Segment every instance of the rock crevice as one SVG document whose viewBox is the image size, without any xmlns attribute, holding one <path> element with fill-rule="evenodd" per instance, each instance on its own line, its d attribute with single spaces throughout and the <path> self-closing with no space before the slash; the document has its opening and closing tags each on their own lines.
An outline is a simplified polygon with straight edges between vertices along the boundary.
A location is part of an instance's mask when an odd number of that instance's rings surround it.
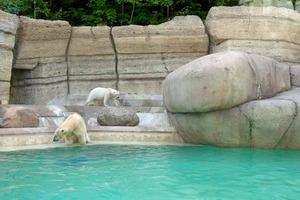
<svg viewBox="0 0 300 200">
<path fill-rule="evenodd" d="M 110 29 L 110 33 L 109 35 L 113 50 L 115 54 L 115 68 L 116 80 L 115 87 L 116 85 L 116 90 L 119 90 L 119 79 L 118 64 L 118 54 L 116 46 L 112 32 L 112 30 L 113 28 Z"/>
</svg>

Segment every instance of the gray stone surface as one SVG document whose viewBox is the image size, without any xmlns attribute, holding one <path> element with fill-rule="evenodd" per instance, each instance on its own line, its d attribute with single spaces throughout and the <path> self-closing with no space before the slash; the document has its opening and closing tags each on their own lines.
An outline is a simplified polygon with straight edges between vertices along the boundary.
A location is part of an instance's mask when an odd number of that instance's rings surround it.
<svg viewBox="0 0 300 200">
<path fill-rule="evenodd" d="M 20 24 L 18 29 L 16 51 L 16 60 L 13 69 L 14 78 L 13 83 L 12 103 L 33 104 L 44 104 L 54 98 L 59 98 L 65 96 L 67 93 L 68 88 L 67 77 L 68 65 L 67 67 L 66 53 L 71 32 L 71 27 L 68 22 L 64 21 L 37 20 L 21 16 L 20 19 Z"/>
<path fill-rule="evenodd" d="M 251 135 L 251 142 L 250 147 L 257 148 L 269 148 L 271 149 L 277 146 L 278 143 L 281 139 L 292 123 L 296 114 L 296 105 L 293 101 L 277 99 L 272 98 L 265 100 L 252 101 L 241 106 L 241 110 L 243 114 L 247 117 L 250 123 Z"/>
<path fill-rule="evenodd" d="M 275 148 L 280 149 L 300 149 L 300 122 L 299 124 L 300 116 L 300 90 L 298 89 L 294 89 L 296 90 L 293 90 L 282 93 L 275 97 L 275 98 L 284 100 L 289 101 L 295 104 L 296 106 L 296 114 L 292 123 L 288 129 L 284 134 L 281 140 L 280 140 Z"/>
<path fill-rule="evenodd" d="M 120 106 L 133 107 L 159 107 L 163 107 L 163 96 L 161 95 L 146 95 L 126 94 L 120 94 L 118 100 L 117 98 L 117 102 Z M 76 106 L 74 105 L 80 106 L 84 106 L 86 101 L 89 95 L 85 95 L 75 94 L 73 95 L 68 95 L 62 98 L 56 99 L 54 99 L 48 102 L 47 105 L 52 105 L 71 106 Z M 115 105 L 113 100 L 110 102 L 113 105 Z"/>
<path fill-rule="evenodd" d="M 240 6 L 258 6 L 267 7 L 267 6 L 282 7 L 291 9 L 295 9 L 294 8 L 292 1 L 293 0 L 240 0 L 239 3 Z"/>
<path fill-rule="evenodd" d="M 168 75 L 164 82 L 164 104 L 169 112 L 178 113 L 207 112 L 217 110 L 230 108 L 252 100 L 259 99 L 270 98 L 280 92 L 290 89 L 290 80 L 289 67 L 269 58 L 261 56 L 247 54 L 240 52 L 223 52 L 202 57 L 187 64 L 181 67 Z"/>
<path fill-rule="evenodd" d="M 139 122 L 138 126 L 145 127 L 169 127 L 171 126 L 169 121 L 168 116 L 166 112 L 162 112 L 164 113 L 137 113 L 140 122 Z"/>
<path fill-rule="evenodd" d="M 170 121 L 174 125 L 181 135 L 184 141 L 189 143 L 219 146 L 224 147 L 246 147 L 257 148 L 280 149 L 300 149 L 299 116 L 300 90 L 291 90 L 279 94 L 272 98 L 252 101 L 230 109 L 203 113 L 169 113 Z"/>
<path fill-rule="evenodd" d="M 227 51 L 242 51 L 248 53 L 261 55 L 273 58 L 280 62 L 284 62 L 288 64 L 295 64 L 300 63 L 300 34 L 298 34 L 300 30 L 300 14 L 293 10 L 284 8 L 270 7 L 252 7 L 238 6 L 236 7 L 215 7 L 211 8 L 206 19 L 205 23 L 211 42 L 210 49 L 210 53 L 213 53 Z"/>
<path fill-rule="evenodd" d="M 16 56 L 13 73 L 14 74 L 12 102 L 26 104 L 44 104 L 53 99 L 61 98 L 67 95 L 80 94 L 84 95 L 96 87 L 105 87 L 114 88 L 125 94 L 162 94 L 162 83 L 167 74 L 184 64 L 207 53 L 209 41 L 203 23 L 199 17 L 195 16 L 177 17 L 166 23 L 158 25 L 142 26 L 129 26 L 115 27 L 99 26 L 71 27 L 67 21 L 36 20 L 21 16 L 17 35 Z M 12 57 L 4 56 L 11 62 Z"/>
<path fill-rule="evenodd" d="M 290 78 L 289 67 L 269 58 L 261 56 L 247 54 L 239 52 L 223 52 L 225 53 L 212 54 L 191 62 L 168 75 L 164 84 L 164 102 L 168 111 L 171 124 L 175 126 L 185 142 L 197 144 L 211 145 L 225 147 L 243 147 L 277 149 L 300 149 L 299 118 L 300 89 L 295 87 L 290 90 Z M 291 68 L 291 74 L 295 84 L 298 75 L 297 66 Z"/>
<path fill-rule="evenodd" d="M 17 39 L 18 41 L 16 51 L 16 62 L 13 68 L 22 69 L 33 69 L 38 66 L 42 62 L 43 64 L 45 59 L 58 59 L 65 58 L 67 47 L 69 40 L 71 31 L 71 27 L 68 22 L 62 21 L 38 20 L 22 16 L 20 18 L 20 24 L 18 30 Z"/>
<path fill-rule="evenodd" d="M 250 147 L 250 124 L 246 117 L 242 114 L 238 108 L 233 108 L 228 110 L 216 111 L 204 113 L 169 113 L 170 121 L 176 128 L 182 137 L 185 142 L 195 144 L 211 145 L 215 146 L 228 147 Z"/>
<path fill-rule="evenodd" d="M 300 0 L 296 0 L 295 5 L 295 10 L 299 12 L 300 12 Z"/>
<path fill-rule="evenodd" d="M 119 84 L 119 89 L 121 93 L 136 93 L 140 95 L 145 94 L 162 94 L 162 82 L 168 73 L 173 71 L 182 65 L 187 63 L 199 57 L 207 54 L 208 46 L 208 38 L 203 23 L 199 17 L 195 16 L 178 16 L 168 22 L 159 25 L 139 26 L 134 25 L 117 27 L 112 28 L 112 32 L 118 57 L 118 69 L 120 81 Z"/>
<path fill-rule="evenodd" d="M 98 112 L 97 121 L 100 125 L 105 126 L 137 126 L 139 123 L 139 119 L 138 115 L 130 110 L 123 107 L 112 107 L 108 106 L 110 107 L 105 107 L 101 108 Z"/>
<path fill-rule="evenodd" d="M 13 49 L 15 45 L 15 39 L 16 33 L 18 26 L 19 20 L 17 16 L 5 12 L 1 10 L 0 11 L 0 58 L 1 56 L 0 63 L 0 88 L 1 86 L 0 95 L 0 100 L 4 100 L 8 101 L 9 99 L 10 83 L 13 58 Z"/>
<path fill-rule="evenodd" d="M 290 67 L 291 82 L 292 86 L 300 86 L 300 65 L 294 65 Z"/>
<path fill-rule="evenodd" d="M 115 53 L 111 41 L 110 32 L 110 28 L 107 26 L 98 26 L 94 27 L 86 26 L 81 27 L 72 27 L 72 36 L 71 36 L 68 54 L 69 78 L 70 94 L 88 94 L 92 89 L 100 86 L 108 88 L 114 88 L 116 87 L 115 60 Z"/>
</svg>

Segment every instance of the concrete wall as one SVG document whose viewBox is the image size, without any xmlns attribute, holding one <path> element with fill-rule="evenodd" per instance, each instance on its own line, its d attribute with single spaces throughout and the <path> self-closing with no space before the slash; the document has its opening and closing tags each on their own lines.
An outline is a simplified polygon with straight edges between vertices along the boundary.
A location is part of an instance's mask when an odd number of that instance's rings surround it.
<svg viewBox="0 0 300 200">
<path fill-rule="evenodd" d="M 7 13 L 0 10 L 0 64 L 0 88 L 1 86 L 0 95 L 0 100 L 4 100 L 9 101 L 10 86 L 11 74 L 13 58 L 13 50 L 15 43 L 15 36 L 16 34 L 19 21 L 18 17 L 16 15 L 12 15 Z"/>
<path fill-rule="evenodd" d="M 67 93 L 67 71 L 66 53 L 71 32 L 71 27 L 67 21 L 59 21 L 37 20 L 21 16 L 17 34 L 17 41 L 15 51 L 15 62 L 13 68 L 14 80 L 12 85 L 13 89 L 11 98 L 13 103 L 38 104 L 43 104 L 54 98 L 59 98 L 65 96 Z"/>
<path fill-rule="evenodd" d="M 262 55 L 276 59 L 277 61 L 284 62 L 290 65 L 300 64 L 300 14 L 293 10 L 284 8 L 268 7 L 248 7 L 240 6 L 238 7 L 215 7 L 210 10 L 206 20 L 206 26 L 211 42 L 210 53 L 214 53 L 226 51 L 242 51 L 248 53 Z"/>
<path fill-rule="evenodd" d="M 294 8 L 292 1 L 293 0 L 240 0 L 239 3 L 239 5 L 243 6 L 260 6 L 267 7 L 267 6 L 282 7 L 291 9 L 295 9 Z"/>
<path fill-rule="evenodd" d="M 299 12 L 300 12 L 300 0 L 296 0 L 295 6 L 295 10 Z"/>
<path fill-rule="evenodd" d="M 6 42 L 11 41 L 4 49 L 0 42 L 0 52 L 6 60 L 5 64 L 0 63 L 5 76 L 0 82 L 5 94 L 1 99 L 8 100 L 10 76 L 13 77 L 10 100 L 14 103 L 29 104 L 47 104 L 50 100 L 64 97 L 69 94 L 88 94 L 94 87 L 110 87 L 118 89 L 122 94 L 162 94 L 162 82 L 168 74 L 183 65 L 202 56 L 212 53 L 227 51 L 240 51 L 267 56 L 290 65 L 293 72 L 297 72 L 300 65 L 300 14 L 292 9 L 272 7 L 251 7 L 240 6 L 236 7 L 215 7 L 210 10 L 204 25 L 200 18 L 194 16 L 176 17 L 170 21 L 159 25 L 110 27 L 105 26 L 87 27 L 71 27 L 68 22 L 59 21 L 36 20 L 25 17 L 19 17 L 1 12 L 0 39 L 4 35 L 11 39 L 2 39 Z M 14 41 L 14 37 L 17 32 L 14 61 L 12 76 L 9 73 L 11 69 Z M 292 74 L 292 82 L 300 82 L 299 74 Z M 8 21 L 13 24 L 14 29 L 5 28 Z"/>
<path fill-rule="evenodd" d="M 60 98 L 69 94 L 88 94 L 94 87 L 109 87 L 118 89 L 122 94 L 162 94 L 162 82 L 168 73 L 189 62 L 208 53 L 209 40 L 202 21 L 198 16 L 175 17 L 172 21 L 155 26 L 127 26 L 110 28 L 106 26 L 88 27 L 71 27 L 67 22 L 59 21 L 36 20 L 25 17 L 20 17 L 20 25 L 18 29 L 16 51 L 16 60 L 13 72 L 16 78 L 13 83 L 14 91 L 12 98 L 13 103 L 38 104 L 45 104 L 52 99 Z"/>
</svg>

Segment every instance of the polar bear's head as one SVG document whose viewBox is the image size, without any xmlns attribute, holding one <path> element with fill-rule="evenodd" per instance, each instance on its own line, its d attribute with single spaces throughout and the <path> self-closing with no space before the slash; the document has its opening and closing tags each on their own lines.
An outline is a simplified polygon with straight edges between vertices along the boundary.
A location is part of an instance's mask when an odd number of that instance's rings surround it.
<svg viewBox="0 0 300 200">
<path fill-rule="evenodd" d="M 66 128 L 57 128 L 54 134 L 54 136 L 53 141 L 56 142 L 60 140 L 65 137 L 68 133 L 68 129 Z"/>
<path fill-rule="evenodd" d="M 120 95 L 119 91 L 118 91 L 114 89 L 111 89 L 110 87 L 110 98 L 113 99 L 119 98 L 119 93 Z"/>
</svg>

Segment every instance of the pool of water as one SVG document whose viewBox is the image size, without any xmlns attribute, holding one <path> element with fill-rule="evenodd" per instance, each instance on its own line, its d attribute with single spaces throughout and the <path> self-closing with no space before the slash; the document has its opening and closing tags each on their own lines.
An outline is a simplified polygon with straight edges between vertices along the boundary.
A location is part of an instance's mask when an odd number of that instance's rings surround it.
<svg viewBox="0 0 300 200">
<path fill-rule="evenodd" d="M 284 150 L 243 149 L 239 148 L 221 148 L 206 146 L 152 146 L 118 145 L 82 146 L 36 150 L 26 150 L 0 153 L 0 199 L 6 200 L 21 199 L 53 199 L 57 200 L 78 199 L 82 200 L 105 199 L 128 199 L 132 200 L 163 199 L 259 199 L 300 199 L 300 151 Z"/>
</svg>

